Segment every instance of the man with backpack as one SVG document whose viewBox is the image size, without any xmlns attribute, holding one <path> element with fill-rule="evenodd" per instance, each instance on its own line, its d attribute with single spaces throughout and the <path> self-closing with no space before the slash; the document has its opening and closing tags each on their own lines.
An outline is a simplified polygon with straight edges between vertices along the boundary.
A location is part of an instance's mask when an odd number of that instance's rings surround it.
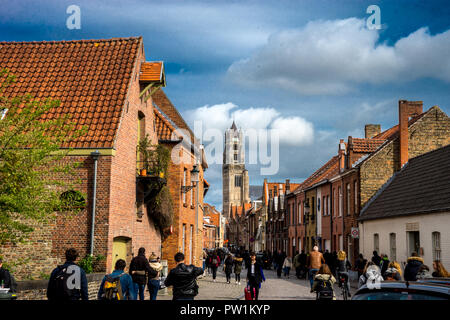
<svg viewBox="0 0 450 320">
<path fill-rule="evenodd" d="M 48 300 L 89 300 L 87 280 L 85 271 L 76 264 L 75 262 L 78 257 L 78 253 L 75 249 L 71 248 L 65 251 L 66 260 L 65 264 L 59 266 L 52 271 L 48 284 L 47 295 Z"/>
<path fill-rule="evenodd" d="M 136 296 L 135 287 L 132 279 L 130 275 L 124 272 L 126 266 L 126 262 L 122 259 L 118 259 L 115 264 L 115 270 L 110 274 L 105 276 L 102 281 L 98 294 L 98 300 L 136 300 Z"/>
<path fill-rule="evenodd" d="M 184 263 L 185 257 L 183 253 L 179 252 L 174 256 L 175 261 L 177 264 L 175 268 L 170 271 L 164 283 L 166 287 L 173 286 L 173 300 L 194 300 L 194 298 L 198 293 L 198 286 L 196 281 L 197 277 L 203 274 L 203 269 L 192 265 L 186 266 Z"/>
</svg>

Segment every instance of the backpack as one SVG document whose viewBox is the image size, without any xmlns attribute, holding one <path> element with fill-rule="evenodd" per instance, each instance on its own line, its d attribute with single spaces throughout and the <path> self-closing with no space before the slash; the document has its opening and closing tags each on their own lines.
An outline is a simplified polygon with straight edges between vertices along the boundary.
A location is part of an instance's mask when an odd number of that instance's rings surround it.
<svg viewBox="0 0 450 320">
<path fill-rule="evenodd" d="M 316 289 L 318 293 L 318 299 L 321 300 L 332 300 L 333 298 L 333 289 L 330 281 L 328 280 L 318 280 L 316 281 L 320 281 L 317 289 Z"/>
<path fill-rule="evenodd" d="M 103 286 L 103 290 L 102 299 L 105 300 L 123 300 L 123 296 L 122 287 L 120 282 L 120 278 L 126 273 L 123 273 L 118 276 L 114 277 L 110 275 L 107 275 Z"/>
<path fill-rule="evenodd" d="M 67 267 L 59 266 L 58 265 L 58 270 L 56 275 L 51 284 L 54 290 L 55 295 L 54 298 L 60 300 L 70 300 L 74 298 L 74 294 L 77 289 L 69 289 L 68 285 L 69 279 L 73 274 L 68 272 Z"/>
<path fill-rule="evenodd" d="M 213 265 L 217 265 L 218 262 L 217 257 L 213 257 L 212 262 Z"/>
</svg>

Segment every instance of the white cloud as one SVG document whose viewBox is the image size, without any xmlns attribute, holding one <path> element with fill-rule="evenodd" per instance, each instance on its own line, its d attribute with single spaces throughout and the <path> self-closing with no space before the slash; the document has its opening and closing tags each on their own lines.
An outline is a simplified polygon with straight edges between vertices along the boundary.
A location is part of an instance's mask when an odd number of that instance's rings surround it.
<svg viewBox="0 0 450 320">
<path fill-rule="evenodd" d="M 281 144 L 301 146 L 312 143 L 314 134 L 314 129 L 312 123 L 298 116 L 288 117 L 282 117 L 278 111 L 273 108 L 256 108 L 252 107 L 244 109 L 230 102 L 226 103 L 213 105 L 212 106 L 206 105 L 202 107 L 184 112 L 186 118 L 194 129 L 194 121 L 201 121 L 203 130 L 214 129 L 218 129 L 222 134 L 232 125 L 233 119 L 238 127 L 244 129 L 265 130 L 274 129 L 278 131 Z"/>
<path fill-rule="evenodd" d="M 404 82 L 426 77 L 450 81 L 450 30 L 436 35 L 430 35 L 428 28 L 422 28 L 399 40 L 392 46 L 385 43 L 378 44 L 379 36 L 378 31 L 366 29 L 364 19 L 350 18 L 345 20 L 323 21 L 311 21 L 304 28 L 281 31 L 270 36 L 266 44 L 250 57 L 233 63 L 228 70 L 228 76 L 238 83 L 250 86 L 277 86 L 307 95 L 326 94 L 340 94 L 354 90 L 357 84 L 365 83 L 376 84 L 383 84 L 397 82 Z"/>
<path fill-rule="evenodd" d="M 296 145 L 298 146 L 311 144 L 313 141 L 314 131 L 313 124 L 300 117 L 295 117 L 283 118 L 281 117 L 274 120 L 271 126 L 272 129 L 278 130 L 280 142 L 289 145 Z"/>
</svg>

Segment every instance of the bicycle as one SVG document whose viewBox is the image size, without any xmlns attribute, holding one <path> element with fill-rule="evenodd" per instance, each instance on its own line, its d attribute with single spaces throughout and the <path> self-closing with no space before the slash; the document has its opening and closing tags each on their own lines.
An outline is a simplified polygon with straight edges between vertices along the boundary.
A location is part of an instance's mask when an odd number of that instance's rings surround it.
<svg viewBox="0 0 450 320">
<path fill-rule="evenodd" d="M 341 293 L 343 297 L 343 300 L 348 300 L 348 294 L 347 279 L 343 274 L 339 274 L 339 281 L 341 289 Z"/>
</svg>

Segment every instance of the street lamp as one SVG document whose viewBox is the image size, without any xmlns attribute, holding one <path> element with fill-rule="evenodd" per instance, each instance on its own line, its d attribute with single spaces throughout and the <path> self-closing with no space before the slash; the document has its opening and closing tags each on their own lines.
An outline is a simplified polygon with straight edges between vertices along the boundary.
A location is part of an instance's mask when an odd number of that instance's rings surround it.
<svg viewBox="0 0 450 320">
<path fill-rule="evenodd" d="M 200 171 L 198 169 L 198 165 L 194 165 L 192 170 L 190 171 L 191 175 L 191 181 L 196 187 L 197 198 L 196 202 L 195 211 L 195 215 L 196 219 L 195 220 L 196 230 L 195 235 L 196 233 L 196 242 L 198 246 L 198 230 L 199 232 L 198 223 L 198 216 L 199 196 L 199 175 Z M 195 260 L 195 255 L 194 258 Z"/>
</svg>

